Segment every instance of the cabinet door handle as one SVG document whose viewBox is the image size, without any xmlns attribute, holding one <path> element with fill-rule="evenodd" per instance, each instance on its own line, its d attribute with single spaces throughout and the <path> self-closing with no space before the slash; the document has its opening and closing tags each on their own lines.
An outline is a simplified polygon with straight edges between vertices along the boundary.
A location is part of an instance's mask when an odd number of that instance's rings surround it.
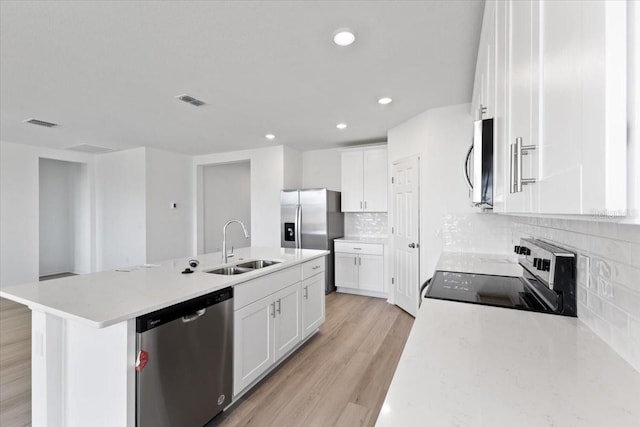
<svg viewBox="0 0 640 427">
<path fill-rule="evenodd" d="M 509 145 L 510 155 L 510 163 L 509 161 L 510 169 L 510 193 L 514 193 L 516 192 L 516 188 L 515 181 L 516 183 L 515 162 L 515 144 L 511 144 Z"/>
<path fill-rule="evenodd" d="M 367 206 L 367 201 L 364 201 L 364 207 L 366 210 Z"/>
<path fill-rule="evenodd" d="M 281 299 L 278 299 L 277 302 L 278 306 L 277 310 L 278 314 L 281 314 Z"/>
<path fill-rule="evenodd" d="M 274 302 L 270 304 L 271 308 L 271 315 L 274 319 L 275 317 L 275 302 Z"/>
<path fill-rule="evenodd" d="M 525 151 L 536 150 L 536 145 L 531 145 L 523 146 L 523 137 L 517 137 L 516 140 L 516 173 L 515 192 L 522 192 L 524 184 L 530 184 L 536 182 L 535 178 L 522 179 L 522 158 Z"/>
<path fill-rule="evenodd" d="M 363 207 L 363 203 L 364 202 L 360 201 L 360 209 L 364 208 Z"/>
<path fill-rule="evenodd" d="M 304 298 L 307 299 L 308 299 L 308 286 L 305 286 L 304 289 Z"/>
<path fill-rule="evenodd" d="M 358 263 L 361 267 L 361 259 L 362 258 L 358 257 Z"/>
<path fill-rule="evenodd" d="M 354 257 L 354 265 L 357 265 L 357 257 Z"/>
</svg>

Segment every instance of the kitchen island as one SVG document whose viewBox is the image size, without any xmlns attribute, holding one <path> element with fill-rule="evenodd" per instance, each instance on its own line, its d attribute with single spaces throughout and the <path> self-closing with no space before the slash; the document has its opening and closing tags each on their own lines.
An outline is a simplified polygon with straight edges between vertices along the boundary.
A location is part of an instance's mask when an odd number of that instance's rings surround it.
<svg viewBox="0 0 640 427">
<path fill-rule="evenodd" d="M 424 299 L 403 352 L 376 425 L 381 426 L 553 426 L 640 426 L 640 374 L 617 354 L 578 318 L 435 299 Z M 465 272 L 518 276 L 521 267 L 510 260 L 510 256 L 449 254 L 445 253 L 439 262 L 438 269 Z"/>
<path fill-rule="evenodd" d="M 136 317 L 231 286 L 242 303 L 248 304 L 258 288 L 271 287 L 263 292 L 265 298 L 278 287 L 267 277 L 285 277 L 300 284 L 311 274 L 323 273 L 325 251 L 275 248 L 246 248 L 236 250 L 230 265 L 257 259 L 279 261 L 275 265 L 236 275 L 221 275 L 206 273 L 221 266 L 221 253 L 214 253 L 195 257 L 200 263 L 193 274 L 181 274 L 188 265 L 189 258 L 171 260 L 157 265 L 146 265 L 3 288 L 0 292 L 0 296 L 28 306 L 32 311 L 32 422 L 34 426 L 135 426 L 135 409 Z M 262 377 L 257 375 L 243 384 L 244 390 L 233 390 L 237 397 Z M 302 337 L 289 350 L 285 357 L 303 342 Z M 310 325 L 316 329 L 305 333 L 308 339 L 318 327 L 317 322 Z M 275 365 L 263 368 L 265 373 Z M 321 321 L 325 319 L 322 305 Z"/>
</svg>

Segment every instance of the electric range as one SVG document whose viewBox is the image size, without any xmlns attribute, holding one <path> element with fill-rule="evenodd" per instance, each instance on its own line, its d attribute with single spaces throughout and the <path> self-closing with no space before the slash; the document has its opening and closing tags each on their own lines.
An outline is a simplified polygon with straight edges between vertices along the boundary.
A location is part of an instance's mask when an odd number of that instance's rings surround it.
<svg viewBox="0 0 640 427">
<path fill-rule="evenodd" d="M 513 249 L 518 255 L 518 262 L 523 268 L 522 276 L 503 276 L 451 271 L 437 271 L 427 285 L 424 297 L 428 298 L 454 301 L 523 310 L 542 312 L 576 317 L 576 255 L 572 252 L 538 239 L 524 238 Z"/>
</svg>

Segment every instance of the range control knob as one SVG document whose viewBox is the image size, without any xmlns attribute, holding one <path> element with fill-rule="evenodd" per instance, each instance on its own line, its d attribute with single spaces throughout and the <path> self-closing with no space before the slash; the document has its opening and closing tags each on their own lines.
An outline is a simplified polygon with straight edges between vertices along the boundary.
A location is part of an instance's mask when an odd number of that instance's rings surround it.
<svg viewBox="0 0 640 427">
<path fill-rule="evenodd" d="M 515 248 L 515 252 L 522 255 L 530 255 L 531 253 L 530 249 L 524 246 L 516 246 Z"/>
<path fill-rule="evenodd" d="M 541 259 L 536 257 L 537 258 L 534 258 L 533 262 L 533 266 L 536 268 L 538 268 L 540 263 Z"/>
<path fill-rule="evenodd" d="M 550 267 L 551 261 L 550 259 L 542 259 L 541 262 L 541 268 L 539 268 L 543 271 L 550 271 Z"/>
<path fill-rule="evenodd" d="M 520 254 L 520 249 L 521 247 L 517 245 L 515 246 L 514 247 L 514 251 L 516 254 Z"/>
</svg>

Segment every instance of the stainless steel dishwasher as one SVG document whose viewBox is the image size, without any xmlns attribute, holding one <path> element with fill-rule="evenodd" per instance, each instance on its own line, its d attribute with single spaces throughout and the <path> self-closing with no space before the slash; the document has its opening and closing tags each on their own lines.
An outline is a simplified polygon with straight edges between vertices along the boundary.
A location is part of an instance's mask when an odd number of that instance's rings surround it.
<svg viewBox="0 0 640 427">
<path fill-rule="evenodd" d="M 226 407 L 231 401 L 232 390 L 233 330 L 233 289 L 229 287 L 197 298 L 141 316 L 136 319 L 137 344 L 136 377 L 136 423 L 138 427 L 160 427 L 164 426 L 201 427 Z"/>
</svg>

